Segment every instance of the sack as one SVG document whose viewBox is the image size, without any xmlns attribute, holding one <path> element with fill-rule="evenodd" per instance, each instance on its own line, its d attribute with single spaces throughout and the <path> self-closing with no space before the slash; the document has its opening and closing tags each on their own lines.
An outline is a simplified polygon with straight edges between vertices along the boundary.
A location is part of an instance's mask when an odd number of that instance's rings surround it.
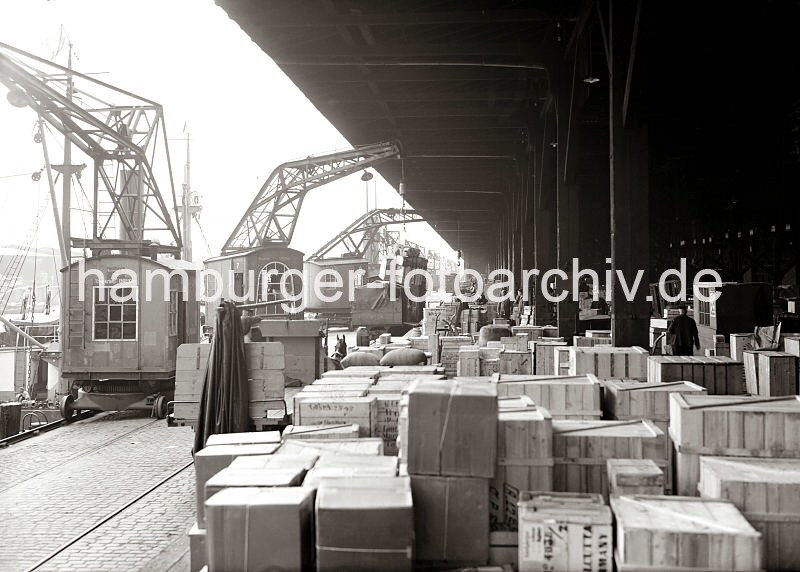
<svg viewBox="0 0 800 572">
<path fill-rule="evenodd" d="M 421 350 L 410 348 L 397 348 L 386 353 L 380 361 L 380 365 L 389 366 L 414 365 L 427 364 L 427 357 L 423 351 Z"/>
<path fill-rule="evenodd" d="M 343 368 L 354 366 L 377 366 L 381 363 L 378 357 L 371 353 L 363 351 L 356 351 L 351 353 L 350 353 L 341 360 L 341 364 Z"/>
</svg>

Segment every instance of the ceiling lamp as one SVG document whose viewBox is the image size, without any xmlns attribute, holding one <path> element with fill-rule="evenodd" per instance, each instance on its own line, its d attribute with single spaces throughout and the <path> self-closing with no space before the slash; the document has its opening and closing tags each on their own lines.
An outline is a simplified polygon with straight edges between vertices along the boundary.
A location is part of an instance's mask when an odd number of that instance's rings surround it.
<svg viewBox="0 0 800 572">
<path fill-rule="evenodd" d="M 373 179 L 373 174 L 365 169 L 360 179 L 365 182 L 369 181 Z"/>
<path fill-rule="evenodd" d="M 596 83 L 600 81 L 600 79 L 590 74 L 582 80 L 583 82 L 589 85 Z"/>
</svg>

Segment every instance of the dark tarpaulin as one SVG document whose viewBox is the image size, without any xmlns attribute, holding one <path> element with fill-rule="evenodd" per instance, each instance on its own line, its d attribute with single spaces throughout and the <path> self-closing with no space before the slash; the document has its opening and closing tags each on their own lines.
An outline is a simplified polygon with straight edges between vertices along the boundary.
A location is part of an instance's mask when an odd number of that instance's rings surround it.
<svg viewBox="0 0 800 572">
<path fill-rule="evenodd" d="M 249 410 L 248 377 L 240 310 L 231 301 L 224 301 L 219 305 L 209 361 L 204 380 L 199 412 L 195 434 L 194 452 L 200 451 L 205 445 L 207 438 L 213 434 L 243 432 L 249 430 Z"/>
</svg>

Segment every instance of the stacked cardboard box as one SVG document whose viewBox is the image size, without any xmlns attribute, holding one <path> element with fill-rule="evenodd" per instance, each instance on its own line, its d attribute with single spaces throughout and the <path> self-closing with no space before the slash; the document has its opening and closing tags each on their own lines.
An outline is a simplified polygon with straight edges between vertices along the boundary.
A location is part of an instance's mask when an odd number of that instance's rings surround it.
<svg viewBox="0 0 800 572">
<path fill-rule="evenodd" d="M 376 402 L 377 406 L 375 432 L 373 437 L 382 438 L 384 445 L 384 453 L 387 455 L 398 455 L 397 445 L 399 416 L 401 395 L 400 393 L 386 393 L 376 395 Z"/>
<path fill-rule="evenodd" d="M 233 460 L 240 456 L 259 455 L 268 455 L 273 453 L 279 448 L 278 444 L 271 443 L 269 444 L 217 445 L 206 447 L 194 455 L 194 464 L 196 475 L 196 496 L 198 524 L 204 529 L 204 508 L 203 503 L 205 496 L 205 486 L 207 481 L 217 473 L 230 465 Z"/>
<path fill-rule="evenodd" d="M 767 397 L 794 395 L 798 394 L 797 357 L 790 353 L 774 351 L 759 351 L 745 350 L 743 354 L 743 359 L 747 393 Z"/>
<path fill-rule="evenodd" d="M 492 382 L 496 385 L 498 396 L 505 397 L 527 395 L 538 405 L 548 410 L 553 419 L 600 419 L 602 415 L 601 400 L 601 384 L 595 379 L 591 379 L 586 376 L 569 376 L 505 375 L 501 374 L 492 377 Z"/>
<path fill-rule="evenodd" d="M 309 470 L 303 481 L 303 486 L 317 488 L 323 480 L 331 478 L 348 479 L 358 477 L 397 477 L 398 463 L 397 457 L 392 456 L 338 455 L 322 455 L 311 470 Z"/>
<path fill-rule="evenodd" d="M 519 515 L 518 557 L 519 561 L 519 572 L 541 572 L 561 570 L 567 571 L 604 572 L 612 569 L 613 550 L 612 519 L 610 508 L 604 505 L 602 497 L 597 494 L 586 494 L 539 492 L 524 492 L 518 504 Z"/>
<path fill-rule="evenodd" d="M 357 571 L 391 570 L 396 571 L 411 571 L 413 567 L 414 527 L 414 512 L 409 478 L 400 477 L 375 477 L 356 479 L 331 479 L 322 481 L 317 492 L 315 519 L 316 528 L 317 572 L 348 570 Z"/>
<path fill-rule="evenodd" d="M 647 380 L 647 359 L 649 355 L 649 351 L 637 346 L 629 347 L 596 346 L 594 347 L 574 347 L 570 349 L 570 362 L 569 371 L 570 375 L 592 374 L 600 378 L 618 378 Z"/>
<path fill-rule="evenodd" d="M 800 459 L 774 459 L 719 457 L 702 457 L 700 461 L 700 476 L 699 491 L 702 498 L 723 499 L 733 502 L 746 518 L 763 536 L 766 570 L 800 570 L 800 548 L 797 541 L 800 536 Z"/>
<path fill-rule="evenodd" d="M 486 564 L 489 553 L 489 482 L 494 476 L 496 462 L 498 405 L 495 386 L 489 383 L 452 380 L 448 381 L 423 381 L 412 384 L 407 395 L 407 409 L 401 412 L 400 436 L 401 456 L 407 459 L 407 470 L 410 475 L 414 504 L 417 560 L 427 562 L 457 564 Z"/>
<path fill-rule="evenodd" d="M 720 571 L 749 571 L 762 569 L 762 537 L 747 521 L 732 502 L 705 500 L 694 498 L 666 496 L 632 495 L 613 497 L 611 503 L 616 523 L 616 564 L 619 571 L 656 569 L 663 570 L 683 570 L 696 569 Z"/>
<path fill-rule="evenodd" d="M 384 455 L 383 440 L 378 438 L 358 438 L 354 439 L 325 439 L 321 440 L 303 439 L 287 439 L 274 454 L 278 456 L 291 455 L 321 456 L 327 454 Z"/>
<path fill-rule="evenodd" d="M 674 381 L 689 381 L 706 388 L 710 395 L 740 395 L 745 392 L 743 363 L 726 357 L 686 356 L 652 356 L 648 358 L 647 371 L 647 381 L 655 383 L 660 383 Z"/>
<path fill-rule="evenodd" d="M 768 398 L 735 396 L 672 394 L 670 398 L 670 434 L 676 450 L 675 462 L 678 494 L 690 496 L 696 495 L 700 472 L 700 456 L 756 457 L 771 458 L 800 458 L 800 396 Z"/>
<path fill-rule="evenodd" d="M 208 500 L 208 556 L 210 572 L 241 570 L 312 570 L 314 560 L 314 491 L 303 487 L 276 487 L 272 488 L 229 488 L 221 491 Z"/>
<path fill-rule="evenodd" d="M 490 522 L 493 530 L 517 530 L 517 505 L 521 491 L 553 491 L 553 455 L 552 418 L 546 409 L 522 403 L 516 408 L 511 408 L 511 401 L 521 401 L 523 397 L 517 398 L 498 398 L 498 427 L 497 464 L 494 478 L 490 486 Z"/>
<path fill-rule="evenodd" d="M 651 459 L 660 467 L 665 468 L 668 464 L 668 450 L 666 442 L 660 429 L 647 420 L 637 421 L 553 421 L 554 486 L 556 490 L 566 492 L 596 493 L 606 495 L 608 491 L 606 460 L 618 458 L 627 459 Z"/>
<path fill-rule="evenodd" d="M 608 459 L 606 466 L 608 478 L 608 496 L 617 495 L 645 494 L 658 495 L 664 494 L 665 481 L 663 469 L 650 459 Z"/>
<path fill-rule="evenodd" d="M 355 424 L 342 424 L 340 425 L 290 425 L 285 428 L 283 434 L 283 439 L 355 439 L 359 437 L 359 425 Z"/>
</svg>

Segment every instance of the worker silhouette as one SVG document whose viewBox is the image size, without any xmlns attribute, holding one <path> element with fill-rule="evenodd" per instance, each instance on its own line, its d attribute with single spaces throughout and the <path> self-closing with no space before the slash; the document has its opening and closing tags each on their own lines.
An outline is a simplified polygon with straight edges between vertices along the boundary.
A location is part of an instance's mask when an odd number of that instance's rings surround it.
<svg viewBox="0 0 800 572">
<path fill-rule="evenodd" d="M 693 355 L 692 347 L 700 348 L 699 334 L 695 320 L 687 315 L 687 308 L 686 304 L 679 305 L 680 315 L 673 320 L 668 329 L 668 342 L 672 348 L 672 354 L 678 356 L 689 356 Z"/>
</svg>

